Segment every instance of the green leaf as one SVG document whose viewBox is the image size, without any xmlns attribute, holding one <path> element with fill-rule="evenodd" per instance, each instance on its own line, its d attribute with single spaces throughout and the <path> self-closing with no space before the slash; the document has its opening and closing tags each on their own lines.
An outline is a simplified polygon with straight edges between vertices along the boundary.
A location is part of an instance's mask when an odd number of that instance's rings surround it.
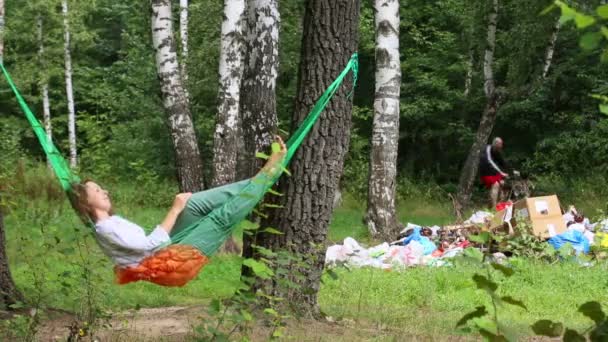
<svg viewBox="0 0 608 342">
<path fill-rule="evenodd" d="M 479 249 L 475 248 L 468 248 L 464 250 L 463 255 L 467 258 L 469 258 L 479 263 L 483 261 L 484 256 L 482 252 Z"/>
<path fill-rule="evenodd" d="M 498 329 L 495 322 L 489 318 L 487 317 L 480 317 L 482 318 L 475 319 L 474 323 L 478 328 L 482 334 L 482 335 L 487 336 L 482 332 L 486 332 L 488 336 L 492 336 L 492 338 L 493 342 L 498 336 Z"/>
<path fill-rule="evenodd" d="M 580 306 L 578 310 L 580 312 L 585 316 L 593 320 L 597 324 L 599 324 L 607 318 L 602 310 L 601 306 L 598 302 L 592 301 L 593 302 L 588 302 Z"/>
<path fill-rule="evenodd" d="M 264 203 L 262 206 L 266 208 L 284 208 L 284 206 L 276 204 Z"/>
<path fill-rule="evenodd" d="M 558 322 L 554 322 L 550 320 L 540 320 L 536 322 L 531 326 L 533 332 L 537 335 L 552 337 L 558 337 L 562 335 L 564 328 L 562 323 Z"/>
<path fill-rule="evenodd" d="M 491 263 L 491 266 L 495 269 L 501 272 L 504 276 L 509 277 L 513 275 L 514 274 L 514 270 L 513 269 L 503 265 L 496 263 Z"/>
<path fill-rule="evenodd" d="M 564 24 L 573 19 L 574 19 L 577 13 L 571 8 L 564 3 L 560 1 L 556 1 L 555 4 L 559 6 L 561 10 L 560 23 Z"/>
<path fill-rule="evenodd" d="M 566 329 L 563 339 L 564 342 L 585 342 L 587 341 L 585 337 L 579 334 L 576 330 Z"/>
<path fill-rule="evenodd" d="M 505 296 L 501 297 L 501 300 L 509 304 L 520 307 L 527 311 L 527 308 L 523 302 L 515 299 L 510 296 Z"/>
<path fill-rule="evenodd" d="M 600 112 L 604 114 L 608 115 L 608 104 L 600 104 L 599 107 Z"/>
<path fill-rule="evenodd" d="M 267 192 L 274 195 L 278 196 L 282 196 L 284 195 L 272 189 L 268 189 L 268 191 Z"/>
<path fill-rule="evenodd" d="M 581 38 L 579 44 L 582 49 L 589 51 L 594 49 L 598 47 L 599 43 L 602 39 L 602 35 L 598 32 L 586 32 Z"/>
<path fill-rule="evenodd" d="M 596 22 L 595 18 L 592 17 L 587 15 L 577 13 L 575 16 L 575 22 L 577 26 L 577 28 L 582 29 L 594 24 Z"/>
<path fill-rule="evenodd" d="M 250 258 L 243 260 L 243 265 L 247 266 L 247 267 L 251 268 L 255 275 L 263 279 L 270 279 L 274 274 L 274 272 L 265 264 L 256 260 Z"/>
<path fill-rule="evenodd" d="M 466 314 L 457 322 L 456 327 L 459 327 L 467 323 L 469 320 L 482 317 L 488 313 L 485 306 L 477 306 L 475 310 Z"/>
<path fill-rule="evenodd" d="M 545 15 L 557 8 L 558 7 L 554 4 L 552 4 L 550 5 L 543 10 L 540 14 L 541 15 Z"/>
<path fill-rule="evenodd" d="M 273 153 L 277 153 L 281 151 L 281 147 L 279 143 L 275 142 L 274 141 L 271 145 L 271 149 Z"/>
<path fill-rule="evenodd" d="M 478 274 L 474 274 L 473 279 L 475 282 L 478 288 L 481 289 L 485 290 L 491 293 L 495 292 L 498 286 L 497 284 L 490 280 L 486 277 Z"/>
<path fill-rule="evenodd" d="M 256 158 L 264 159 L 266 160 L 270 157 L 266 154 L 261 152 L 256 152 L 255 157 L 256 155 Z"/>
<path fill-rule="evenodd" d="M 602 26 L 600 30 L 603 35 L 607 40 L 608 38 L 608 28 L 606 26 Z M 607 4 L 606 6 L 608 6 Z"/>
<path fill-rule="evenodd" d="M 468 240 L 479 243 L 484 244 L 488 243 L 490 240 L 490 234 L 487 232 L 483 232 L 477 235 L 470 235 Z"/>
<path fill-rule="evenodd" d="M 263 312 L 267 314 L 271 315 L 275 317 L 278 317 L 279 315 L 277 311 L 271 308 L 265 308 Z"/>
<path fill-rule="evenodd" d="M 253 316 L 247 311 L 243 309 L 241 309 L 240 312 L 243 317 L 245 321 L 251 321 L 253 320 Z"/>
<path fill-rule="evenodd" d="M 276 229 L 270 227 L 263 230 L 261 231 L 263 232 L 271 234 L 281 235 L 285 234 L 284 233 Z"/>
<path fill-rule="evenodd" d="M 596 10 L 598 15 L 603 18 L 606 19 L 608 19 L 608 4 L 604 5 L 602 5 L 597 8 Z"/>
</svg>

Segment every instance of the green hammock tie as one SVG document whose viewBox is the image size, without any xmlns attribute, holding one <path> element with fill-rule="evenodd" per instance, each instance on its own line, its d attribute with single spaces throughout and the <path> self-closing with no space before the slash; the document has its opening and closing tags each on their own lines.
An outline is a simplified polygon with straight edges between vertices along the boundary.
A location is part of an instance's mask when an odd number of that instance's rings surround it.
<svg viewBox="0 0 608 342">
<path fill-rule="evenodd" d="M 358 69 L 358 56 L 355 52 L 340 74 L 326 90 L 317 101 L 311 111 L 286 143 L 288 149 L 281 168 L 269 175 L 263 174 L 259 177 L 253 178 L 249 184 L 243 188 L 241 192 L 221 206 L 213 210 L 209 215 L 194 223 L 174 233 L 171 237 L 171 244 L 177 243 L 193 245 L 207 255 L 214 253 L 231 233 L 237 223 L 243 220 L 261 200 L 267 190 L 274 185 L 294 155 L 296 151 L 319 118 L 321 113 L 349 73 L 353 72 L 353 89 L 356 84 Z M 13 82 L 4 66 L 0 64 L 3 73 L 15 95 L 50 163 L 54 172 L 67 196 L 71 199 L 71 184 L 80 181 L 79 177 L 73 174 L 58 150 L 48 138 L 44 129 L 29 108 Z M 88 225 L 94 229 L 94 224 L 88 221 Z"/>
</svg>

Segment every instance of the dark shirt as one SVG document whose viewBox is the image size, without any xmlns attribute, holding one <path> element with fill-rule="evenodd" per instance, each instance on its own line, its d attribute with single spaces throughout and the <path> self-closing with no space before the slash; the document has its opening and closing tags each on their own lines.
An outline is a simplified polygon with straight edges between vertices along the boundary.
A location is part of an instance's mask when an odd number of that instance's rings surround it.
<svg viewBox="0 0 608 342">
<path fill-rule="evenodd" d="M 486 145 L 482 151 L 481 150 L 481 155 L 479 167 L 479 172 L 480 176 L 490 176 L 502 173 L 510 173 L 510 169 L 508 165 L 504 159 L 501 152 L 499 151 L 491 145 Z"/>
</svg>

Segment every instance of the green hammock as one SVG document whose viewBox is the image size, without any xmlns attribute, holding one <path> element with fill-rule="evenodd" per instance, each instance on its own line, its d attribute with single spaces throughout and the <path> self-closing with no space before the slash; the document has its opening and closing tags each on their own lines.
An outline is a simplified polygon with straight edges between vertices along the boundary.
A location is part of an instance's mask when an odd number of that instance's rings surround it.
<svg viewBox="0 0 608 342">
<path fill-rule="evenodd" d="M 192 245 L 207 255 L 213 254 L 223 243 L 232 232 L 232 229 L 250 213 L 263 197 L 266 191 L 275 184 L 284 169 L 288 164 L 299 147 L 320 116 L 322 112 L 349 72 L 353 72 L 353 88 L 356 83 L 358 68 L 357 54 L 355 52 L 341 73 L 319 98 L 308 115 L 286 143 L 288 149 L 281 168 L 276 172 L 269 175 L 263 174 L 259 177 L 254 178 L 242 188 L 242 191 L 228 201 L 212 211 L 209 215 L 172 233 L 170 244 L 185 244 Z M 23 99 L 4 66 L 0 63 L 0 68 L 14 93 L 21 108 L 25 114 L 47 157 L 63 189 L 71 200 L 71 184 L 81 180 L 71 172 L 66 162 L 52 142 L 47 137 L 43 128 Z M 94 224 L 89 220 L 88 225 L 94 229 Z"/>
</svg>

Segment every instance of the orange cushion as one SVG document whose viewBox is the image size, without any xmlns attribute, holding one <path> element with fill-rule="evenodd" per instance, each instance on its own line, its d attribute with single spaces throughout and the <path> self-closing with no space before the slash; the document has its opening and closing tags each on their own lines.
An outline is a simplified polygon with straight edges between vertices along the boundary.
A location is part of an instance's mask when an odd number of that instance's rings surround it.
<svg viewBox="0 0 608 342">
<path fill-rule="evenodd" d="M 116 282 L 120 285 L 142 280 L 147 281 L 164 286 L 183 286 L 191 280 L 195 278 L 199 272 L 210 260 L 197 249 L 192 246 L 178 244 L 169 246 L 142 260 L 138 266 L 132 267 L 115 267 Z"/>
</svg>

